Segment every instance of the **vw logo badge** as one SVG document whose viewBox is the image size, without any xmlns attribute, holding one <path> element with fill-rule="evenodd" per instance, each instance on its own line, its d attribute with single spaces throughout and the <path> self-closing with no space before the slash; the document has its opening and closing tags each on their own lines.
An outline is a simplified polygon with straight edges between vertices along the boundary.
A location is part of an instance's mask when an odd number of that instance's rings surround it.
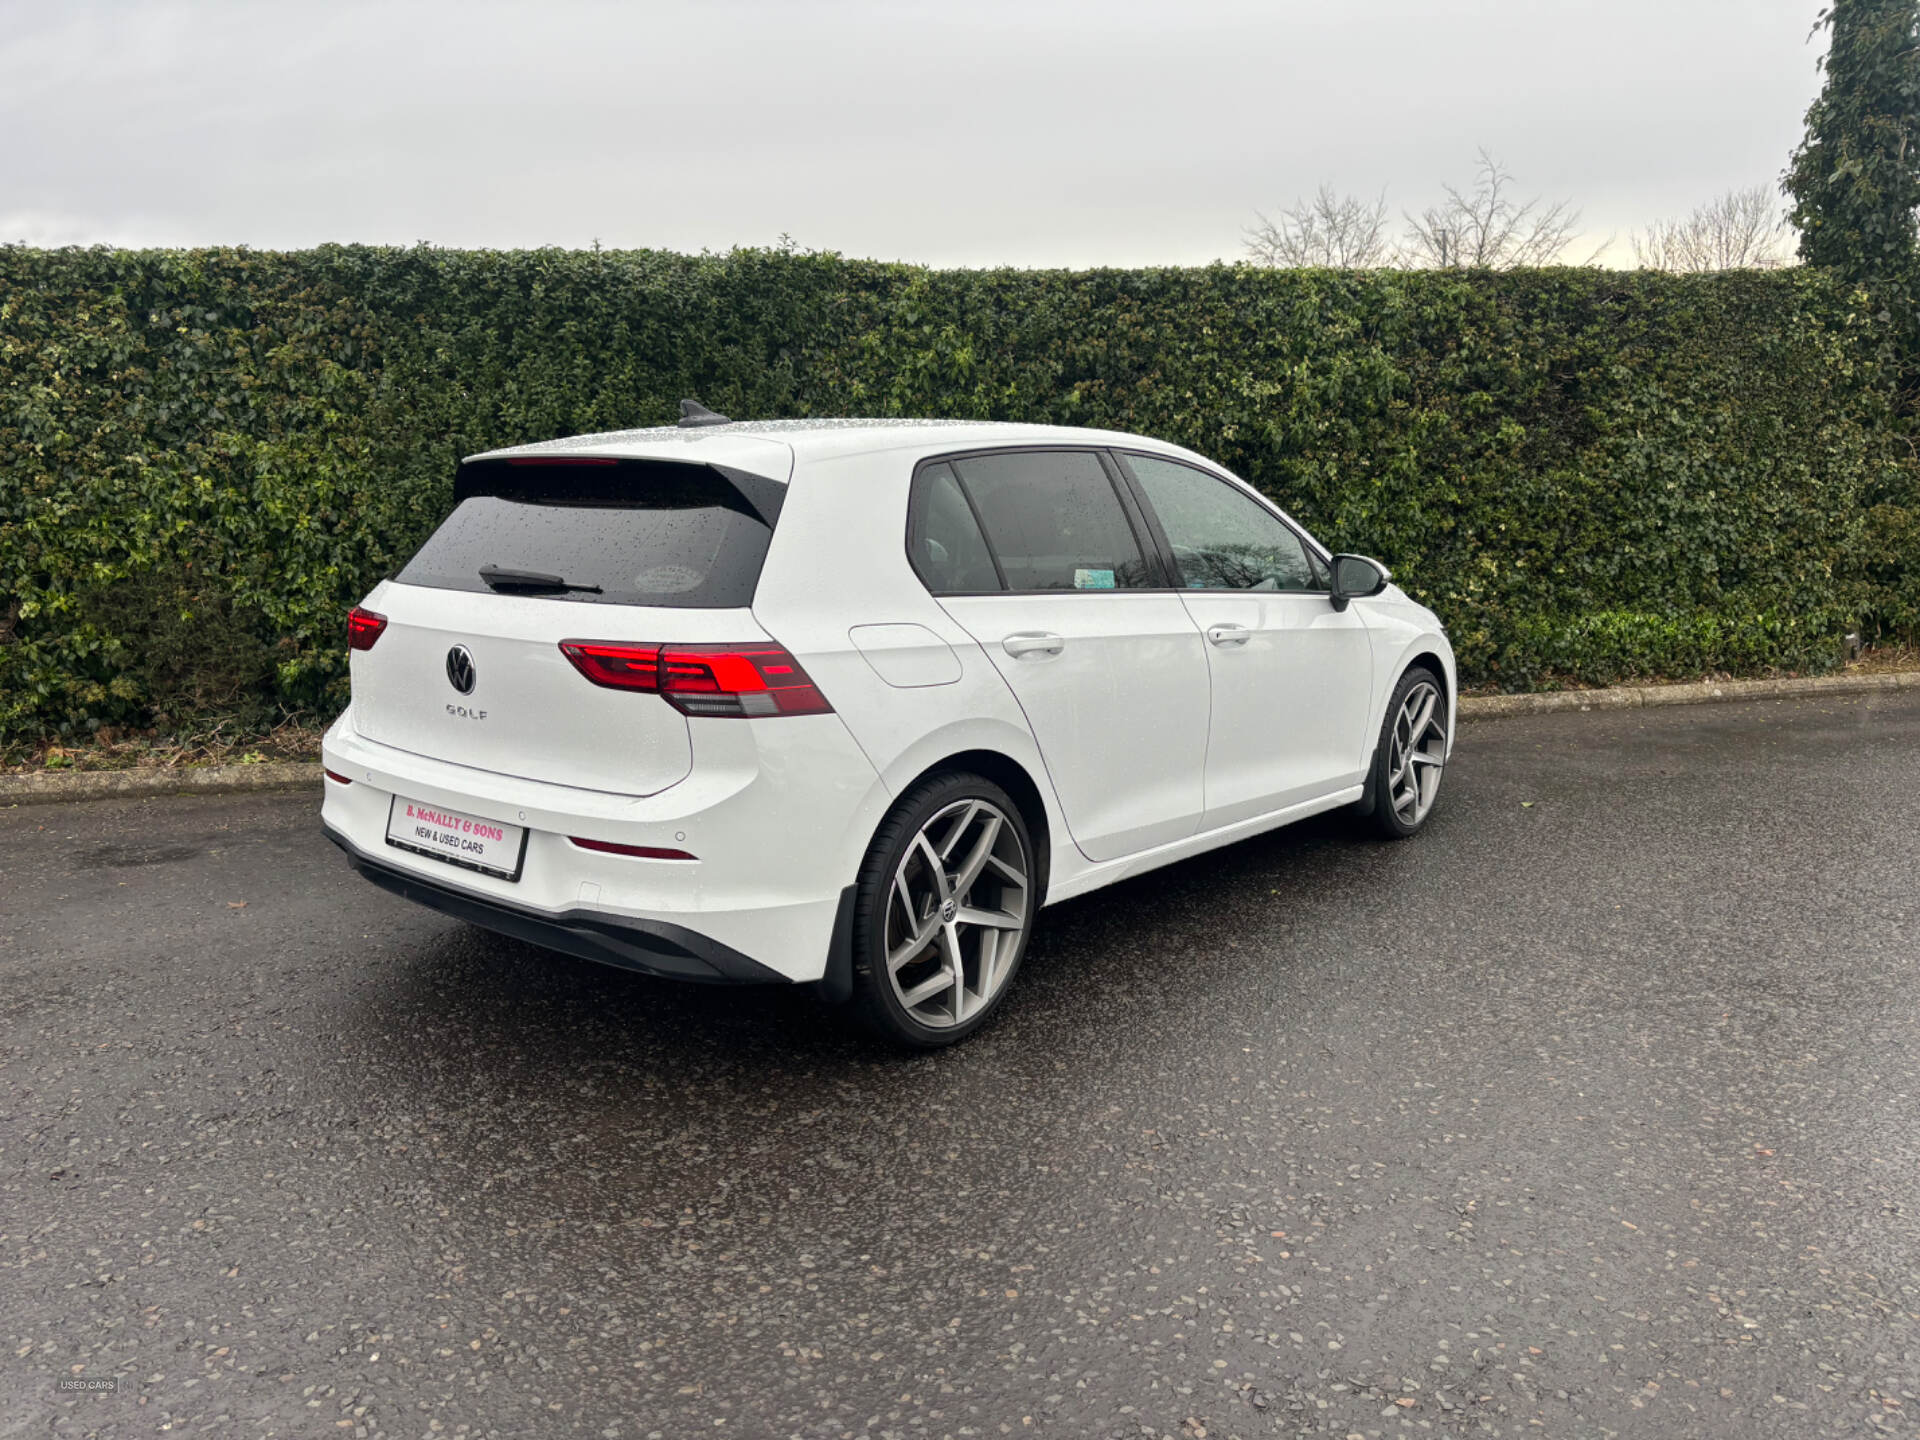
<svg viewBox="0 0 1920 1440">
<path fill-rule="evenodd" d="M 469 650 L 464 645 L 455 645 L 447 653 L 445 667 L 447 677 L 454 690 L 463 695 L 471 694 L 474 689 L 477 677 L 474 661 Z"/>
</svg>

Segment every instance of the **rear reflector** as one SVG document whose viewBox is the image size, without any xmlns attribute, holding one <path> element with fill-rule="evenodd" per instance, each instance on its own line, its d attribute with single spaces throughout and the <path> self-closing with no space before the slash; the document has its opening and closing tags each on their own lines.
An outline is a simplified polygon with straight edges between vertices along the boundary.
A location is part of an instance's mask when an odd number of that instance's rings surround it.
<svg viewBox="0 0 1920 1440">
<path fill-rule="evenodd" d="M 388 623 L 385 616 L 356 606 L 348 615 L 348 641 L 350 649 L 356 651 L 371 650 Z"/>
<path fill-rule="evenodd" d="M 569 836 L 569 843 L 577 847 L 592 851 L 649 859 L 683 861 L 691 861 L 698 858 L 687 852 L 670 848 L 628 845 Z"/>
<path fill-rule="evenodd" d="M 790 653 L 776 645 L 672 645 L 656 646 L 569 640 L 559 646 L 582 675 L 599 686 L 658 694 L 687 715 L 722 718 L 748 718 L 831 713 L 832 707 Z"/>
<path fill-rule="evenodd" d="M 350 778 L 328 769 L 323 769 L 323 773 L 326 778 L 340 784 L 345 785 L 353 783 Z"/>
</svg>

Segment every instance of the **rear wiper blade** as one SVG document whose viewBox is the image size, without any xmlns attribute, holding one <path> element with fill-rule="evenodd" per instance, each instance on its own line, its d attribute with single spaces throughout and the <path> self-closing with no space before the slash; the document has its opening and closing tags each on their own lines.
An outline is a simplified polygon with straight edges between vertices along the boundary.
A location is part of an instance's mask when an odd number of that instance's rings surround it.
<svg viewBox="0 0 1920 1440">
<path fill-rule="evenodd" d="M 489 564 L 479 568 L 478 574 L 489 587 L 497 590 L 520 589 L 591 593 L 602 593 L 601 587 L 594 585 L 572 584 L 562 576 L 541 572 L 501 567 Z"/>
</svg>

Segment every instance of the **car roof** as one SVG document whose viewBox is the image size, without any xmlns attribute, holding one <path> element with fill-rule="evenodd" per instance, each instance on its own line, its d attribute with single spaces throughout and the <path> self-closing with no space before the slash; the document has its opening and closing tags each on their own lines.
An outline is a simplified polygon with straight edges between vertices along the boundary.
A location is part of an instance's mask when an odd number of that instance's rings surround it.
<svg viewBox="0 0 1920 1440">
<path fill-rule="evenodd" d="M 629 458 L 669 458 L 726 465 L 767 473 L 777 466 L 776 479 L 787 479 L 794 464 L 873 453 L 909 450 L 925 454 L 1020 445 L 1112 446 L 1147 450 L 1193 459 L 1203 458 L 1167 442 L 1118 431 L 1064 426 L 983 421 L 892 418 L 828 418 L 743 421 L 684 428 L 674 425 L 581 435 L 486 452 L 468 459 L 530 458 L 545 455 L 587 455 Z"/>
</svg>

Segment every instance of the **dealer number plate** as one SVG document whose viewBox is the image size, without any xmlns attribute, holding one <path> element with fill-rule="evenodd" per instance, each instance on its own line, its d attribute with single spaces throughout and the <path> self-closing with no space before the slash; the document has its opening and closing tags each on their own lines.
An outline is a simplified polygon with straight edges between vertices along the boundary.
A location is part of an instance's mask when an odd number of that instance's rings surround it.
<svg viewBox="0 0 1920 1440">
<path fill-rule="evenodd" d="M 464 868 L 516 882 L 520 878 L 526 846 L 526 828 L 469 815 L 397 795 L 392 800 L 386 838 L 387 844 Z"/>
</svg>

